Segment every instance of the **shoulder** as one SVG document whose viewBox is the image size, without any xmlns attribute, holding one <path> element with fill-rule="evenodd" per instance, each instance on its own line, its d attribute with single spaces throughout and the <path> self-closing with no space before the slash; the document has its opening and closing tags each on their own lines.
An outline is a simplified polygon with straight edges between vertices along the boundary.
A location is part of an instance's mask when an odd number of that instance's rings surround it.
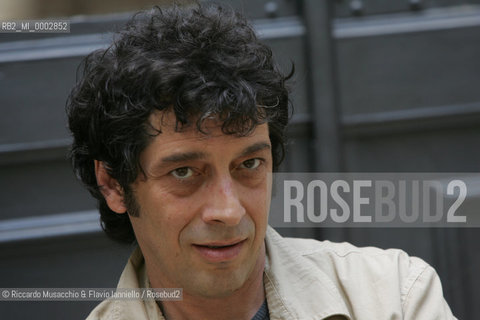
<svg viewBox="0 0 480 320">
<path fill-rule="evenodd" d="M 350 243 L 346 242 L 337 243 L 328 241 L 320 241 L 312 239 L 290 238 L 284 238 L 285 242 L 295 251 L 304 258 L 313 262 L 319 262 L 340 265 L 346 263 L 355 263 L 370 269 L 381 271 L 386 267 L 395 269 L 402 273 L 407 272 L 412 272 L 417 273 L 429 268 L 431 268 L 426 262 L 417 257 L 410 256 L 402 250 L 398 249 L 383 249 L 375 247 L 358 247 Z"/>
<path fill-rule="evenodd" d="M 303 259 L 324 272 L 332 279 L 343 287 L 358 294 L 373 286 L 377 292 L 397 290 L 402 305 L 408 304 L 409 295 L 415 287 L 423 278 L 438 277 L 435 270 L 421 258 L 410 256 L 401 249 L 383 249 L 375 247 L 358 247 L 346 242 L 339 243 L 309 239 L 284 238 L 290 247 L 300 255 Z"/>
<path fill-rule="evenodd" d="M 386 315 L 401 315 L 405 319 L 455 319 L 450 310 L 444 298 L 440 280 L 434 268 L 420 258 L 410 256 L 404 251 L 397 249 L 382 249 L 374 247 L 358 247 L 346 242 L 338 243 L 327 241 L 319 241 L 311 239 L 283 238 L 277 234 L 271 234 L 270 242 L 277 254 L 283 257 L 283 263 L 287 264 L 286 260 L 295 260 L 295 268 L 301 268 L 305 273 L 325 275 L 347 306 L 351 313 L 359 318 L 369 309 L 369 315 L 375 318 L 382 318 Z"/>
</svg>

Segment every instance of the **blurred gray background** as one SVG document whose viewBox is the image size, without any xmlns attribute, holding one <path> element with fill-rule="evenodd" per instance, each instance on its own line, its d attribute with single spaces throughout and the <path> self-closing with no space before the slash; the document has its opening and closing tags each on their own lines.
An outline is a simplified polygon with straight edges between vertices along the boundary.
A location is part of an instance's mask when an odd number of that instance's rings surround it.
<svg viewBox="0 0 480 320">
<path fill-rule="evenodd" d="M 293 60 L 297 69 L 292 99 L 295 111 L 289 131 L 288 155 L 282 171 L 423 172 L 478 172 L 480 163 L 480 0 L 286 0 L 266 1 L 229 0 L 225 2 L 242 11 L 250 18 L 259 34 L 273 49 L 282 67 L 288 71 Z M 94 201 L 76 180 L 65 156 L 70 142 L 64 111 L 66 97 L 75 80 L 76 67 L 84 56 L 92 50 L 108 45 L 112 32 L 119 29 L 134 11 L 171 1 L 127 1 L 3 0 L 0 4 L 0 20 L 66 17 L 72 21 L 70 34 L 0 34 L 0 287 L 114 287 L 133 246 L 120 246 L 107 239 L 101 231 Z M 412 255 L 420 256 L 436 268 L 442 280 L 446 298 L 458 319 L 480 319 L 480 234 L 478 229 L 280 229 L 284 235 L 346 241 L 359 245 L 402 248 Z M 0 302 L 1 319 L 83 319 L 98 302 Z"/>
</svg>

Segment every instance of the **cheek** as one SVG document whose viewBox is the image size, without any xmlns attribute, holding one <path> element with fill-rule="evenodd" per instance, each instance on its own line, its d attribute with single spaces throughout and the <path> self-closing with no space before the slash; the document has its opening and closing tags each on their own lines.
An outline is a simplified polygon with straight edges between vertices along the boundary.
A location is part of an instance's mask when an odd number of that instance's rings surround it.
<svg viewBox="0 0 480 320">
<path fill-rule="evenodd" d="M 178 242 L 179 234 L 189 222 L 191 218 L 189 209 L 191 206 L 186 199 L 179 199 L 167 193 L 164 193 L 151 187 L 147 192 L 136 192 L 142 195 L 137 198 L 140 208 L 140 214 L 138 218 L 135 217 L 131 218 L 132 225 L 138 238 L 143 238 L 144 242 L 149 242 L 153 245 L 165 244 L 168 245 L 173 245 Z"/>
<path fill-rule="evenodd" d="M 196 220 L 195 218 L 201 205 L 201 201 L 202 197 L 177 197 L 170 194 L 165 194 L 163 198 L 162 204 L 158 204 L 162 208 L 154 213 L 156 215 L 154 224 L 157 224 L 164 233 L 169 235 L 169 241 L 174 241 L 178 243 L 181 240 L 182 234 L 186 229 L 190 229 Z"/>
<path fill-rule="evenodd" d="M 245 208 L 251 217 L 257 222 L 262 221 L 267 219 L 270 201 L 270 189 L 267 182 L 267 184 L 263 184 L 257 188 L 253 189 L 246 188 L 243 192 L 243 204 Z"/>
<path fill-rule="evenodd" d="M 188 219 L 189 209 L 194 207 L 195 202 L 192 196 L 188 197 L 178 196 L 169 189 L 163 185 L 160 187 L 158 183 L 147 185 L 143 193 L 143 197 L 140 197 L 140 203 L 141 211 L 145 211 L 145 214 L 148 215 L 152 222 L 159 222 L 177 225 L 180 224 Z"/>
</svg>

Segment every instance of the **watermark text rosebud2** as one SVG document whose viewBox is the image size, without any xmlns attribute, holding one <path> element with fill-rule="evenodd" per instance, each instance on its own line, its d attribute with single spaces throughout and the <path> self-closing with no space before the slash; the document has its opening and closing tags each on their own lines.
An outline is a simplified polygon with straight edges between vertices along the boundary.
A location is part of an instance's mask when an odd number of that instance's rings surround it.
<svg viewBox="0 0 480 320">
<path fill-rule="evenodd" d="M 269 223 L 274 227 L 480 227 L 480 219 L 476 213 L 480 207 L 480 174 L 424 173 L 275 173 L 273 177 L 274 184 Z"/>
</svg>

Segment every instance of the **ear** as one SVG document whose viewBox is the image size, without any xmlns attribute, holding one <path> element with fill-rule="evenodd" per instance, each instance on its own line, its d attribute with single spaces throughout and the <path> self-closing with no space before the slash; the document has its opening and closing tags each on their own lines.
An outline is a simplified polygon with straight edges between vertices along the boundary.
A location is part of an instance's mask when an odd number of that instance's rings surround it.
<svg viewBox="0 0 480 320">
<path fill-rule="evenodd" d="M 118 182 L 108 174 L 107 170 L 104 163 L 102 161 L 94 160 L 96 179 L 101 192 L 105 199 L 110 209 L 115 212 L 120 214 L 124 213 L 128 210 L 125 205 L 124 198 L 123 190 Z"/>
</svg>

